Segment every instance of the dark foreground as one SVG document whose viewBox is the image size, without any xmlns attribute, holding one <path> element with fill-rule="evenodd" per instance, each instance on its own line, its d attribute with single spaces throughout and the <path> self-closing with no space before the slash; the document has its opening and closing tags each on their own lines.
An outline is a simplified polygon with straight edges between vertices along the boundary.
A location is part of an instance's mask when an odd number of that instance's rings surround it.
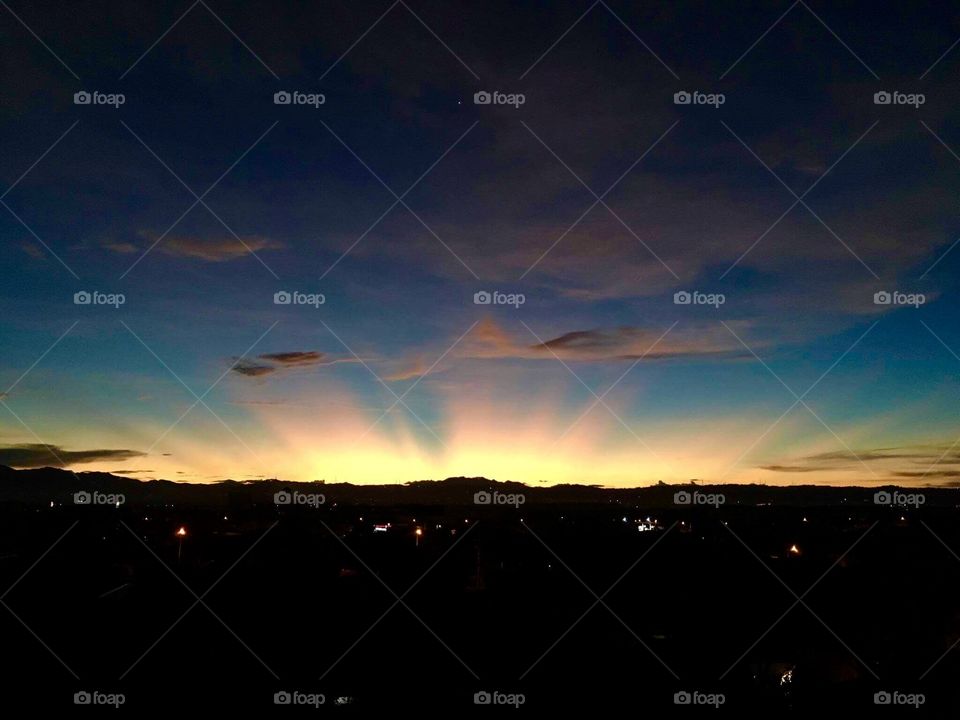
<svg viewBox="0 0 960 720">
<path fill-rule="evenodd" d="M 269 711 L 271 716 L 442 708 L 487 711 L 587 708 L 714 716 L 757 708 L 798 713 L 919 714 L 953 715 L 960 707 L 960 648 L 950 650 L 960 638 L 960 527 L 957 510 L 943 502 L 905 509 L 850 501 L 829 506 L 739 504 L 729 496 L 721 507 L 641 507 L 617 501 L 486 506 L 467 504 L 344 504 L 327 498 L 317 507 L 272 504 L 244 497 L 214 505 L 158 505 L 130 500 L 119 507 L 5 503 L 0 507 L 0 573 L 3 681 L 7 700 L 36 708 L 76 710 L 75 700 L 124 703 L 119 712 L 214 710 Z M 275 704 L 288 698 L 296 708 Z"/>
</svg>

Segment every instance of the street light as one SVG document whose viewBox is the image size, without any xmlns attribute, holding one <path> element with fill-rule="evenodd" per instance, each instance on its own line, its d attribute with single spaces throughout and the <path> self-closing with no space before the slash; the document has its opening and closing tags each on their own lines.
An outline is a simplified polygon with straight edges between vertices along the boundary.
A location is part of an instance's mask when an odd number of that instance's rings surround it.
<svg viewBox="0 0 960 720">
<path fill-rule="evenodd" d="M 182 543 L 187 534 L 185 526 L 180 526 L 176 531 L 175 535 L 178 539 L 178 564 L 181 558 L 182 552 Z"/>
<path fill-rule="evenodd" d="M 422 536 L 423 532 L 422 528 L 418 527 L 415 530 L 415 547 L 418 547 L 420 538 Z"/>
</svg>

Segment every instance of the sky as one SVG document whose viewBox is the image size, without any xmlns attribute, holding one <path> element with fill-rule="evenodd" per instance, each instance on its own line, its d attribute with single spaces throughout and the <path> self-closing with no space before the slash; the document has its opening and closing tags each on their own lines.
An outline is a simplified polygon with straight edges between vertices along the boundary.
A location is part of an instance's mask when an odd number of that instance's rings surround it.
<svg viewBox="0 0 960 720">
<path fill-rule="evenodd" d="M 382 1 L 298 3 L 218 2 L 33 4 L 12 0 L 0 7 L 0 197 L 0 465 L 54 466 L 196 482 L 260 478 L 388 483 L 467 475 L 539 484 L 582 483 L 627 487 L 663 481 L 939 485 L 960 483 L 958 242 L 960 15 L 936 3 L 743 3 L 736 9 L 703 3 Z M 275 93 L 295 93 L 300 102 L 277 104 Z"/>
</svg>

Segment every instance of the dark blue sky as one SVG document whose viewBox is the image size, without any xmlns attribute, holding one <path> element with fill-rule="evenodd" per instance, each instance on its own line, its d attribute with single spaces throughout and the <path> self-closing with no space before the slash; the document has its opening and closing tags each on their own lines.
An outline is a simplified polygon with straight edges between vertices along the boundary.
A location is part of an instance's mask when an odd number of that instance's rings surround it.
<svg viewBox="0 0 960 720">
<path fill-rule="evenodd" d="M 580 481 L 623 485 L 686 480 L 942 483 L 960 478 L 956 415 L 960 342 L 956 304 L 960 130 L 957 108 L 960 17 L 938 4 L 702 4 L 409 2 L 234 3 L 9 3 L 0 10 L 2 77 L 0 192 L 0 392 L 0 462 L 112 470 L 191 480 L 270 475 L 375 482 L 476 474 L 532 482 Z M 522 106 L 474 104 L 479 90 L 524 95 Z M 324 95 L 322 106 L 274 104 L 277 91 Z M 79 91 L 124 95 L 122 106 L 74 104 Z M 323 305 L 274 303 L 276 292 L 324 295 Z M 680 91 L 723 96 L 723 105 L 674 103 Z M 475 304 L 477 292 L 499 293 L 491 304 Z M 75 304 L 75 292 L 96 293 L 90 305 Z M 877 92 L 899 93 L 891 104 L 876 104 Z M 96 299 L 121 294 L 119 308 Z M 497 303 L 519 293 L 524 303 Z"/>
</svg>

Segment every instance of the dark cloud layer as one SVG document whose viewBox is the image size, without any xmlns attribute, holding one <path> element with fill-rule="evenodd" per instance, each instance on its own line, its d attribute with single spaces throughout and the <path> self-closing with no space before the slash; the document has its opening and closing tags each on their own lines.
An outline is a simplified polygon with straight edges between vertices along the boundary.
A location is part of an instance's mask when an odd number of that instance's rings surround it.
<svg viewBox="0 0 960 720">
<path fill-rule="evenodd" d="M 64 467 L 76 464 L 89 463 L 107 460 L 114 461 L 126 460 L 145 456 L 145 453 L 127 449 L 96 449 L 76 451 L 66 450 L 60 446 L 47 444 L 19 444 L 0 447 L 0 464 L 16 468 L 55 467 Z"/>
</svg>

